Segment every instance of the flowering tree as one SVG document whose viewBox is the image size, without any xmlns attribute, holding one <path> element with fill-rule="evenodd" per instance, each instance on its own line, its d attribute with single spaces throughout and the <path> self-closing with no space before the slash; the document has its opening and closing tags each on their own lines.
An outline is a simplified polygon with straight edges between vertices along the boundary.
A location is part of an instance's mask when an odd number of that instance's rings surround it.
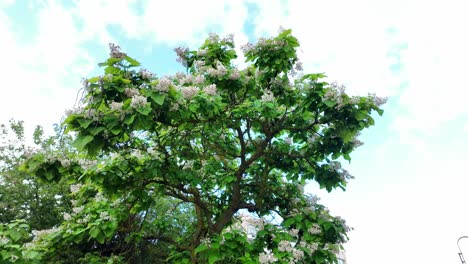
<svg viewBox="0 0 468 264">
<path fill-rule="evenodd" d="M 371 111 L 384 112 L 378 107 L 386 101 L 374 95 L 364 97 L 348 96 L 341 85 L 325 83 L 323 74 L 304 74 L 296 53 L 299 43 L 289 30 L 282 30 L 278 36 L 245 45 L 243 49 L 248 67 L 239 70 L 231 61 L 236 58 L 232 36 L 221 38 L 212 34 L 198 50 L 176 49 L 180 61 L 186 68 L 186 72 L 159 78 L 145 69 L 137 69 L 141 64 L 121 51 L 118 46 L 110 44 L 110 58 L 100 65 L 104 67 L 104 75 L 85 80 L 82 100 L 80 106 L 69 112 L 63 126 L 75 136 L 74 145 L 78 151 L 62 155 L 40 153 L 30 158 L 23 168 L 44 180 L 57 181 L 65 177 L 72 180 L 73 208 L 60 226 L 37 237 L 29 247 L 40 253 L 37 258 L 50 261 L 106 261 L 176 263 L 328 263 L 336 260 L 335 254 L 346 240 L 347 227 L 342 219 L 334 216 L 312 196 L 304 193 L 303 186 L 309 181 L 315 181 L 328 191 L 338 188 L 344 189 L 351 176 L 340 164 L 339 159 L 350 160 L 350 153 L 361 144 L 356 138 L 361 130 L 374 124 Z M 235 226 L 241 211 L 247 212 L 256 219 L 255 234 L 251 237 Z"/>
</svg>

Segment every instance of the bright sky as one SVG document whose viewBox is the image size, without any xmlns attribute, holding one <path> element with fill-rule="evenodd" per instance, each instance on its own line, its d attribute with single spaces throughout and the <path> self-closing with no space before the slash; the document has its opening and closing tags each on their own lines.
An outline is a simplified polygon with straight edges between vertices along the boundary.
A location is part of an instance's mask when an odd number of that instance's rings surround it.
<svg viewBox="0 0 468 264">
<path fill-rule="evenodd" d="M 466 71 L 468 58 L 467 15 L 468 2 L 453 0 L 352 0 L 303 1 L 289 0 L 224 0 L 190 1 L 110 0 L 68 1 L 0 0 L 1 71 L 0 123 L 12 118 L 24 120 L 29 127 L 39 123 L 48 127 L 60 121 L 65 109 L 73 107 L 82 78 L 100 74 L 97 64 L 107 58 L 107 42 L 116 42 L 129 54 L 142 62 L 144 66 L 160 76 L 180 70 L 171 49 L 182 44 L 195 48 L 211 31 L 223 35 L 234 32 L 238 44 L 256 40 L 257 36 L 274 36 L 280 26 L 293 29 L 293 33 L 301 42 L 300 56 L 307 72 L 326 72 L 330 79 L 346 84 L 349 92 L 363 94 L 370 92 L 389 97 L 384 116 L 376 118 L 376 126 L 365 132 L 361 138 L 366 144 L 357 150 L 348 169 L 355 177 L 346 192 L 319 193 L 323 202 L 355 228 L 346 247 L 349 264 L 423 263 L 432 264 L 461 263 L 457 254 L 456 239 L 468 233 L 468 209 L 466 205 L 468 181 L 468 116 Z M 461 245 L 468 260 L 468 241 L 462 241 Z"/>
</svg>

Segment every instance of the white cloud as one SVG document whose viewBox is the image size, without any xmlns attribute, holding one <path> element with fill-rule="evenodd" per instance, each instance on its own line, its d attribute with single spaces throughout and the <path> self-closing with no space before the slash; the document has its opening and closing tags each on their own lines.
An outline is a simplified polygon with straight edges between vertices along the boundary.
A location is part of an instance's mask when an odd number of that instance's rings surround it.
<svg viewBox="0 0 468 264">
<path fill-rule="evenodd" d="M 289 1 L 287 7 L 279 1 L 256 1 L 260 13 L 254 18 L 257 35 L 274 35 L 280 26 L 293 29 L 293 34 L 299 39 L 301 46 L 299 56 L 303 59 L 306 71 L 326 72 L 330 79 L 346 84 L 351 93 L 367 94 L 367 92 L 375 92 L 383 96 L 395 94 L 395 82 L 388 68 L 390 62 L 387 53 L 389 47 L 386 34 L 386 25 L 378 18 L 378 14 L 373 13 L 364 1 Z"/>
</svg>

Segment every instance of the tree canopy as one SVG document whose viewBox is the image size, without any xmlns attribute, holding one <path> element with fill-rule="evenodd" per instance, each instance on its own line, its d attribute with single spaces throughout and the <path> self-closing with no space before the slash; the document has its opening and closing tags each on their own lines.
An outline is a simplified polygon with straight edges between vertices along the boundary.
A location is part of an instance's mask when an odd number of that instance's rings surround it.
<svg viewBox="0 0 468 264">
<path fill-rule="evenodd" d="M 374 124 L 371 112 L 384 113 L 379 107 L 386 101 L 376 96 L 348 96 L 341 85 L 326 82 L 324 73 L 304 73 L 297 55 L 299 43 L 289 30 L 282 30 L 277 36 L 242 46 L 247 66 L 240 70 L 233 62 L 237 57 L 232 36 L 221 38 L 213 33 L 198 49 L 176 48 L 177 57 L 187 71 L 160 77 L 141 67 L 139 62 L 126 54 L 117 45 L 111 44 L 109 58 L 99 65 L 105 69 L 103 75 L 85 79 L 80 104 L 68 113 L 61 127 L 73 139 L 73 143 L 59 148 L 46 148 L 22 159 L 21 173 L 31 175 L 45 183 L 59 183 L 65 181 L 70 185 L 70 208 L 64 210 L 62 222 L 41 231 L 31 232 L 27 223 L 4 224 L 0 247 L 4 260 L 58 263 L 328 263 L 336 261 L 336 253 L 347 239 L 348 228 L 343 219 L 333 216 L 313 195 L 304 193 L 304 185 L 313 180 L 329 192 L 336 188 L 345 189 L 351 176 L 341 165 L 341 161 L 351 159 L 351 152 L 362 143 L 357 138 L 360 131 Z M 238 226 L 244 212 L 256 221 L 254 235 L 250 236 Z M 22 239 L 10 235 L 23 229 Z M 7 250 L 16 244 L 18 251 Z"/>
</svg>

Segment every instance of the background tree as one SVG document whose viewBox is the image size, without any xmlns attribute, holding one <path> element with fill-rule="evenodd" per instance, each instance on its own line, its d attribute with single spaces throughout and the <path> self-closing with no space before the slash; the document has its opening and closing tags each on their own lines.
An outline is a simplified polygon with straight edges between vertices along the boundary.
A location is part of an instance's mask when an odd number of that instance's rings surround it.
<svg viewBox="0 0 468 264">
<path fill-rule="evenodd" d="M 36 238 L 31 248 L 41 252 L 40 259 L 51 262 L 98 261 L 197 263 L 328 263 L 336 260 L 335 254 L 346 240 L 347 227 L 341 218 L 332 216 L 326 208 L 318 203 L 315 197 L 304 193 L 303 186 L 310 181 L 315 181 L 328 191 L 338 188 L 344 189 L 351 176 L 340 164 L 341 159 L 350 160 L 350 153 L 361 144 L 356 138 L 361 130 L 374 124 L 371 112 L 383 113 L 379 106 L 386 101 L 374 95 L 364 97 L 348 96 L 341 85 L 325 83 L 323 74 L 304 74 L 296 53 L 299 43 L 289 30 L 282 30 L 278 36 L 242 47 L 249 66 L 239 70 L 231 61 L 237 57 L 231 35 L 222 39 L 213 33 L 198 50 L 176 49 L 180 61 L 186 68 L 186 72 L 160 78 L 144 69 L 135 70 L 140 64 L 111 43 L 109 59 L 102 63 L 105 75 L 85 80 L 81 105 L 68 113 L 63 125 L 66 132 L 74 132 L 74 145 L 80 153 L 52 158 L 52 153 L 39 153 L 28 160 L 23 169 L 45 180 L 76 179 L 72 187 L 73 211 L 57 230 Z M 261 223 L 254 237 L 250 238 L 235 226 L 240 211 L 247 211 Z"/>
</svg>

